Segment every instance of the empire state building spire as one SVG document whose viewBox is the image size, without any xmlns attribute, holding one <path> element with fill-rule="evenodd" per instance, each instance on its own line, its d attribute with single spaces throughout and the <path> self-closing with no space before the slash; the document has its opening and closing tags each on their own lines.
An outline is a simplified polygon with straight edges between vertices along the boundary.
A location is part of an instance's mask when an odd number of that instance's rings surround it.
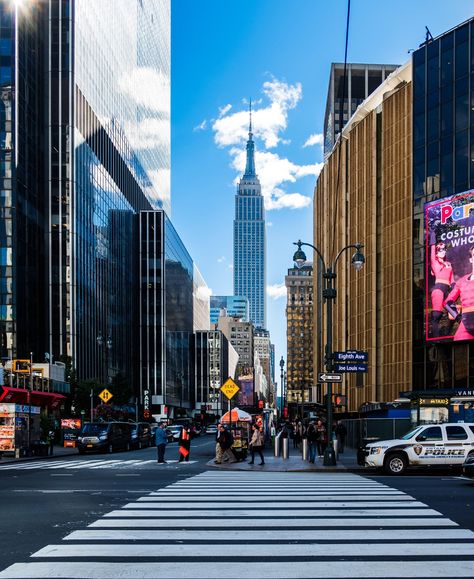
<svg viewBox="0 0 474 579">
<path fill-rule="evenodd" d="M 255 146 L 253 141 L 252 126 L 252 113 L 251 100 L 250 98 L 249 112 L 250 116 L 249 129 L 249 137 L 246 148 L 247 152 L 247 156 L 246 167 L 244 175 L 244 178 L 256 177 L 254 152 Z"/>
</svg>

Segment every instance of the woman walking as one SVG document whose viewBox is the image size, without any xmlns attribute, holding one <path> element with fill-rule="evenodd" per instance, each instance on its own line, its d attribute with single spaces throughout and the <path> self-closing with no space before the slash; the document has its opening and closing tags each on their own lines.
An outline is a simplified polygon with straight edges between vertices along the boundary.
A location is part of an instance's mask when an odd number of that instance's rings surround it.
<svg viewBox="0 0 474 579">
<path fill-rule="evenodd" d="M 248 464 L 254 464 L 255 453 L 259 454 L 261 461 L 260 466 L 265 464 L 263 455 L 262 450 L 264 446 L 264 442 L 263 435 L 260 429 L 254 424 L 252 427 L 253 432 L 252 437 L 250 442 L 251 454 L 251 460 Z"/>
</svg>

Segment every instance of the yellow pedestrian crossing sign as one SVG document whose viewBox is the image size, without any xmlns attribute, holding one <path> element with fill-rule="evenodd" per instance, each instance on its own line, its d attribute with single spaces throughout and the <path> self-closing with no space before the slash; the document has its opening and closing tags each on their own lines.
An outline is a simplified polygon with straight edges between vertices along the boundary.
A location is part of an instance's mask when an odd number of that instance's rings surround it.
<svg viewBox="0 0 474 579">
<path fill-rule="evenodd" d="M 99 395 L 103 402 L 107 403 L 113 396 L 111 392 L 106 389 L 104 389 Z"/>
<path fill-rule="evenodd" d="M 229 400 L 233 398 L 235 395 L 240 389 L 240 387 L 230 378 L 228 378 L 225 382 L 220 388 L 221 391 Z"/>
</svg>

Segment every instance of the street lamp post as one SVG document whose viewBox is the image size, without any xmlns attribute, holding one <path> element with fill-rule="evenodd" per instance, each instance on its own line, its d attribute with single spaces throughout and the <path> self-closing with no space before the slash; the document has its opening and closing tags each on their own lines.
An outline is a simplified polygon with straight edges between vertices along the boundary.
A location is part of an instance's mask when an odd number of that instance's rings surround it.
<svg viewBox="0 0 474 579">
<path fill-rule="evenodd" d="M 331 266 L 327 267 L 324 259 L 320 250 L 311 244 L 300 241 L 294 243 L 298 248 L 293 257 L 296 267 L 301 268 L 306 262 L 306 256 L 301 247 L 306 246 L 311 247 L 317 254 L 321 262 L 323 270 L 322 276 L 325 281 L 324 287 L 322 295 L 326 303 L 326 339 L 325 354 L 324 358 L 326 371 L 331 374 L 334 370 L 334 363 L 332 347 L 332 319 L 333 303 L 336 298 L 337 294 L 335 287 L 336 271 L 336 265 L 341 255 L 348 249 L 353 248 L 356 250 L 351 259 L 352 264 L 356 270 L 360 270 L 365 262 L 365 258 L 361 251 L 364 246 L 360 243 L 350 244 L 340 250 Z M 324 455 L 324 466 L 332 466 L 336 464 L 336 458 L 332 438 L 332 382 L 327 382 L 327 424 L 328 444 L 326 447 Z"/>
<path fill-rule="evenodd" d="M 283 356 L 282 356 L 280 361 L 279 363 L 281 371 L 281 383 L 280 381 L 281 388 L 281 392 L 280 411 L 280 419 L 283 419 L 284 399 L 284 370 L 285 362 Z"/>
</svg>

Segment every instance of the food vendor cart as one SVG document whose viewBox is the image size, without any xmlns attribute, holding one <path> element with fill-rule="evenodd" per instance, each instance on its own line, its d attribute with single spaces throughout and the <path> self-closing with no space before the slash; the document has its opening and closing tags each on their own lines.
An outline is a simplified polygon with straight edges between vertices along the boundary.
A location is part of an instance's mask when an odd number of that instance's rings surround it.
<svg viewBox="0 0 474 579">
<path fill-rule="evenodd" d="M 251 415 L 238 408 L 233 408 L 229 414 L 229 411 L 222 416 L 221 421 L 222 424 L 228 425 L 233 436 L 234 441 L 231 449 L 237 460 L 244 460 L 247 456 L 249 446 L 251 425 L 252 419 Z"/>
</svg>

